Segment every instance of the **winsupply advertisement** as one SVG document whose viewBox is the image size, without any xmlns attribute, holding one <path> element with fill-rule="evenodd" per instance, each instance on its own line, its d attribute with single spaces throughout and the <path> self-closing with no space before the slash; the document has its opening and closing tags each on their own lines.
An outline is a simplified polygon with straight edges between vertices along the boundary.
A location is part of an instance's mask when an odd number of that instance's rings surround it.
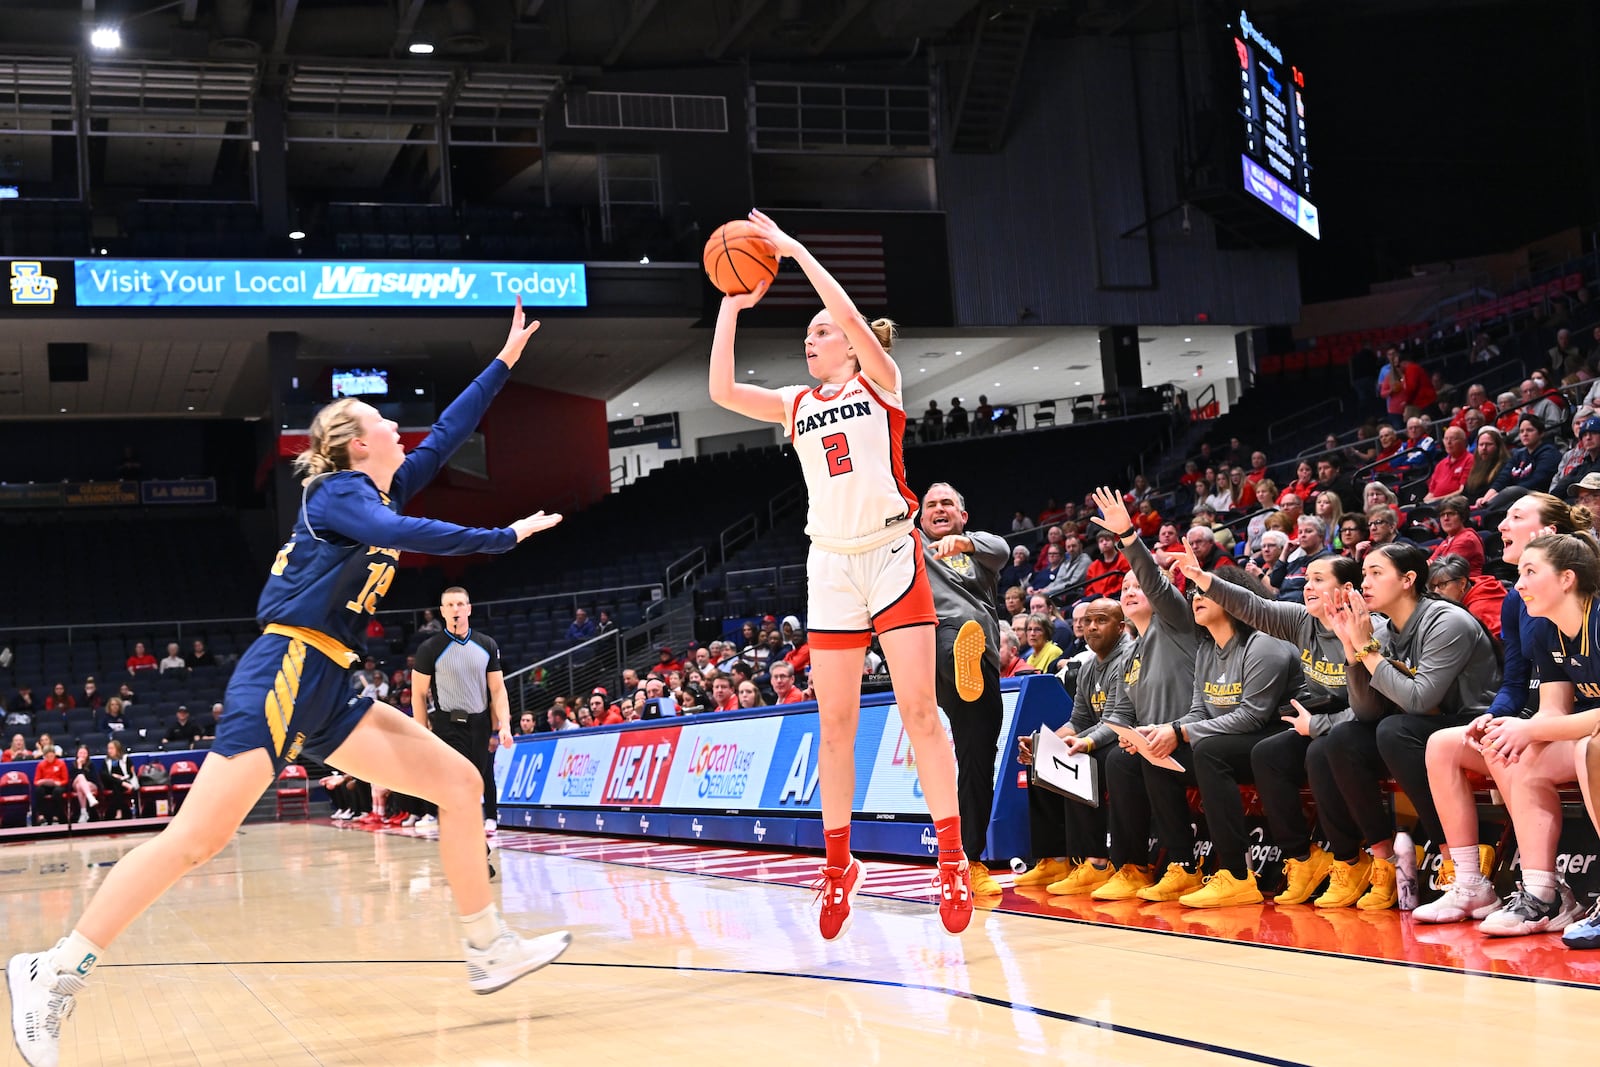
<svg viewBox="0 0 1600 1067">
<path fill-rule="evenodd" d="M 61 307 L 138 309 L 225 308 L 423 308 L 438 310 L 503 306 L 519 296 L 528 307 L 584 307 L 588 305 L 586 269 L 582 263 L 510 263 L 463 261 L 163 260 L 97 258 L 70 260 L 8 261 L 10 306 L 14 310 Z"/>
<path fill-rule="evenodd" d="M 745 713 L 725 713 L 519 738 L 511 752 L 498 758 L 501 825 L 626 835 L 820 847 L 819 720 L 813 702 Z M 864 698 L 857 735 L 854 834 L 862 850 L 907 855 L 931 855 L 931 824 L 917 778 L 915 758 L 891 694 Z M 1016 737 L 1046 721 L 1056 726 L 1070 717 L 1070 700 L 1054 678 L 1025 678 L 1002 683 L 1004 714 L 994 774 L 997 786 L 989 833 L 993 855 L 1026 854 L 1026 795 L 1015 772 Z"/>
</svg>

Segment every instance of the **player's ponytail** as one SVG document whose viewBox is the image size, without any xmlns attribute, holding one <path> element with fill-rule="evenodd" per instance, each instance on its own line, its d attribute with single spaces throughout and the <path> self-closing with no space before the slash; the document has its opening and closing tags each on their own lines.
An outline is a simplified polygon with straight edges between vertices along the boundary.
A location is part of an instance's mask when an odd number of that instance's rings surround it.
<svg viewBox="0 0 1600 1067">
<path fill-rule="evenodd" d="M 892 352 L 893 346 L 898 334 L 897 324 L 892 320 L 887 318 L 879 318 L 870 321 L 868 325 L 886 353 Z"/>
<path fill-rule="evenodd" d="M 320 475 L 350 468 L 349 445 L 360 433 L 359 421 L 353 410 L 358 401 L 351 398 L 342 398 L 320 409 L 314 417 L 308 432 L 309 446 L 295 457 L 292 467 L 305 483 Z"/>
</svg>

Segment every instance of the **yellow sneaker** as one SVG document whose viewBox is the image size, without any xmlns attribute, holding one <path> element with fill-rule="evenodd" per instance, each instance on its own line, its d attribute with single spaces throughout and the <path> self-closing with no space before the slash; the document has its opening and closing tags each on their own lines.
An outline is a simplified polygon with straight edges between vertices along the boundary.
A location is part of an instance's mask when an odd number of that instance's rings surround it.
<svg viewBox="0 0 1600 1067">
<path fill-rule="evenodd" d="M 1313 843 L 1307 860 L 1302 861 L 1290 858 L 1283 861 L 1287 885 L 1274 899 L 1274 903 L 1280 905 L 1301 904 L 1309 900 L 1328 875 L 1328 871 L 1333 861 L 1332 855 Z"/>
<path fill-rule="evenodd" d="M 1046 886 L 1067 877 L 1072 871 L 1072 865 L 1064 859 L 1042 859 L 1033 868 L 1016 877 L 1013 883 L 1014 887 Z"/>
<path fill-rule="evenodd" d="M 1143 900 L 1153 902 L 1166 902 L 1178 900 L 1183 896 L 1201 888 L 1204 880 L 1200 874 L 1186 870 L 1183 866 L 1174 863 L 1168 865 L 1161 879 L 1154 884 L 1139 890 L 1137 896 Z"/>
<path fill-rule="evenodd" d="M 1365 893 L 1370 886 L 1372 855 L 1363 851 L 1355 862 L 1349 863 L 1335 860 L 1329 867 L 1329 888 L 1315 900 L 1316 907 L 1329 908 L 1339 908 L 1353 906 Z"/>
<path fill-rule="evenodd" d="M 1397 905 L 1397 874 L 1396 865 L 1393 860 L 1373 857 L 1369 877 L 1370 888 L 1357 902 L 1357 908 L 1364 911 L 1373 911 L 1391 909 Z"/>
<path fill-rule="evenodd" d="M 1092 898 L 1098 901 L 1116 901 L 1134 899 L 1140 890 L 1150 885 L 1152 881 L 1148 868 L 1127 864 L 1119 868 L 1111 879 L 1093 891 Z"/>
<path fill-rule="evenodd" d="M 1061 896 L 1087 894 L 1097 889 L 1111 879 L 1115 871 L 1109 864 L 1101 869 L 1086 861 L 1079 864 L 1072 872 L 1062 879 L 1048 884 L 1046 888 L 1048 893 Z"/>
<path fill-rule="evenodd" d="M 986 640 L 981 624 L 970 618 L 959 630 L 953 646 L 953 656 L 957 694 L 965 701 L 974 702 L 982 695 L 984 688 L 982 669 L 983 656 L 986 649 Z"/>
<path fill-rule="evenodd" d="M 1004 892 L 1003 888 L 984 864 L 975 862 L 969 864 L 969 872 L 971 892 L 975 896 L 1000 895 Z"/>
<path fill-rule="evenodd" d="M 1253 872 L 1247 872 L 1245 879 L 1238 879 L 1227 870 L 1223 869 L 1210 876 L 1202 887 L 1179 898 L 1179 903 L 1190 908 L 1210 908 L 1257 904 L 1263 903 L 1264 898 L 1259 889 Z"/>
</svg>

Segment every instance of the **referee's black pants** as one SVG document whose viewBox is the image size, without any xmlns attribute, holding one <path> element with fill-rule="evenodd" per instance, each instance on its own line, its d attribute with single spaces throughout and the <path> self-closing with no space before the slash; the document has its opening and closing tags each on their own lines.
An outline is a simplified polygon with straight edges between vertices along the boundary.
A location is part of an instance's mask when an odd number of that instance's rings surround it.
<svg viewBox="0 0 1600 1067">
<path fill-rule="evenodd" d="M 493 764 L 488 745 L 491 732 L 491 714 L 487 712 L 469 714 L 465 723 L 455 722 L 448 712 L 434 711 L 429 717 L 432 730 L 453 749 L 467 758 L 479 772 L 483 782 L 483 818 L 497 820 L 497 797 L 493 774 Z"/>
<path fill-rule="evenodd" d="M 963 848 L 969 861 L 982 862 L 987 845 L 987 833 L 994 799 L 994 775 L 1003 711 L 997 667 L 985 656 L 982 664 L 983 692 L 975 702 L 963 701 L 956 689 L 953 672 L 944 670 L 948 655 L 940 654 L 940 670 L 936 676 L 936 700 L 950 721 L 957 768 L 958 813 L 961 819 Z"/>
</svg>

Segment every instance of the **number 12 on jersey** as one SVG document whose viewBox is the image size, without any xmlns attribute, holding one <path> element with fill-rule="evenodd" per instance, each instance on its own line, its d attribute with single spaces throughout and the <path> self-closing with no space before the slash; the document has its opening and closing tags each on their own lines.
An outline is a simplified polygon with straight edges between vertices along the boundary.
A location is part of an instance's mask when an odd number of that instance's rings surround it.
<svg viewBox="0 0 1600 1067">
<path fill-rule="evenodd" d="M 369 575 L 362 589 L 355 599 L 347 602 L 346 608 L 357 613 L 375 614 L 379 598 L 386 594 L 394 578 L 396 568 L 386 561 L 368 564 Z"/>
<path fill-rule="evenodd" d="M 821 437 L 821 443 L 824 448 L 830 477 L 834 477 L 851 472 L 853 468 L 849 453 L 849 444 L 845 433 L 836 433 Z"/>
</svg>

